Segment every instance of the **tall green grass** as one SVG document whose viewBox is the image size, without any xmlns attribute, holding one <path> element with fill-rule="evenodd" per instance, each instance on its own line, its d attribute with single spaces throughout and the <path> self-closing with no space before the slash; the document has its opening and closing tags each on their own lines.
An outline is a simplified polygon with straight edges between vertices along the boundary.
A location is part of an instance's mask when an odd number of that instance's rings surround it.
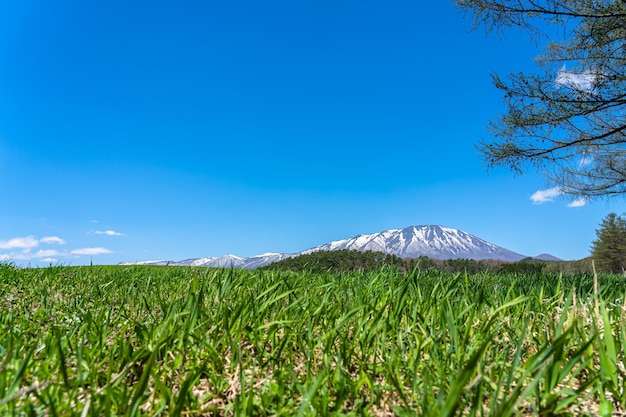
<svg viewBox="0 0 626 417">
<path fill-rule="evenodd" d="M 475 416 L 548 415 L 609 415 L 626 411 L 626 353 L 625 298 L 626 280 L 619 276 L 600 276 L 597 294 L 590 275 L 453 275 L 439 272 L 400 274 L 392 270 L 367 273 L 322 274 L 173 267 L 54 267 L 42 269 L 17 269 L 10 265 L 0 265 L 0 414 L 5 415 L 96 416 L 133 415 L 378 415 Z"/>
</svg>

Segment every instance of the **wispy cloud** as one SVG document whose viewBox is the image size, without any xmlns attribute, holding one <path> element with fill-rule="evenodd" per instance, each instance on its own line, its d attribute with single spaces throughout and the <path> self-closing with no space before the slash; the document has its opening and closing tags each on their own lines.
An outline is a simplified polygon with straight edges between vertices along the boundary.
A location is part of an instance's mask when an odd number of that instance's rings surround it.
<svg viewBox="0 0 626 417">
<path fill-rule="evenodd" d="M 588 93 L 592 92 L 594 88 L 599 76 L 598 74 L 588 70 L 581 72 L 567 71 L 564 66 L 559 71 L 555 81 L 556 85 L 570 88 Z"/>
<path fill-rule="evenodd" d="M 59 262 L 59 259 L 53 258 L 42 258 L 44 259 L 39 259 L 40 262 L 53 263 L 53 264 Z"/>
<path fill-rule="evenodd" d="M 39 245 L 39 240 L 34 236 L 28 236 L 24 237 L 17 237 L 7 240 L 0 241 L 0 249 L 18 249 L 31 250 Z"/>
<path fill-rule="evenodd" d="M 112 251 L 108 249 L 101 247 L 93 247 L 89 248 L 85 248 L 75 249 L 70 252 L 71 254 L 80 255 L 93 255 L 108 254 L 112 253 Z"/>
<path fill-rule="evenodd" d="M 533 203 L 537 205 L 555 201 L 554 199 L 564 194 L 559 187 L 555 187 L 544 190 L 539 190 L 532 194 L 530 198 Z M 585 206 L 588 202 L 587 198 L 581 197 L 568 203 L 567 207 L 573 208 Z"/>
<path fill-rule="evenodd" d="M 39 255 L 39 251 L 34 253 L 29 251 L 23 251 L 21 252 L 11 252 L 0 255 L 0 260 L 16 260 L 25 261 L 38 260 L 44 257 L 43 255 Z"/>
<path fill-rule="evenodd" d="M 65 241 L 62 239 L 56 236 L 48 236 L 40 239 L 40 243 L 47 244 L 57 244 L 61 245 L 65 244 Z"/>
<path fill-rule="evenodd" d="M 580 160 L 579 163 L 579 167 L 584 167 L 589 165 L 593 163 L 594 162 L 594 158 L 593 156 L 588 154 L 584 154 Z"/>
<path fill-rule="evenodd" d="M 547 202 L 553 202 L 555 198 L 562 194 L 561 190 L 557 186 L 549 189 L 543 190 L 539 190 L 531 195 L 530 200 L 535 204 L 543 204 Z"/>
<path fill-rule="evenodd" d="M 582 207 L 586 205 L 587 203 L 587 199 L 581 197 L 574 200 L 567 205 L 567 207 L 574 208 L 578 207 Z"/>
<path fill-rule="evenodd" d="M 92 232 L 95 234 L 105 235 L 112 236 L 125 236 L 125 234 L 123 233 L 112 230 L 105 230 L 103 231 L 97 230 Z"/>
<path fill-rule="evenodd" d="M 82 255 L 100 255 L 113 253 L 113 251 L 103 247 L 92 247 L 80 248 L 69 251 L 53 249 L 45 245 L 62 245 L 66 244 L 65 240 L 57 236 L 47 236 L 39 239 L 34 235 L 21 237 L 14 237 L 7 240 L 0 240 L 0 262 L 13 261 L 57 262 L 61 259 L 68 259 L 75 258 Z M 118 236 L 123 234 L 113 231 L 104 231 L 102 234 Z"/>
<path fill-rule="evenodd" d="M 47 249 L 45 250 L 39 250 L 32 256 L 35 258 L 43 258 L 48 257 L 57 256 L 61 253 L 55 250 Z"/>
<path fill-rule="evenodd" d="M 20 237 L 15 237 L 8 240 L 4 240 L 0 241 L 0 249 L 17 249 L 30 250 L 37 247 L 41 244 L 65 244 L 64 240 L 56 236 L 49 236 L 38 239 L 37 237 L 30 235 L 32 236 Z"/>
</svg>

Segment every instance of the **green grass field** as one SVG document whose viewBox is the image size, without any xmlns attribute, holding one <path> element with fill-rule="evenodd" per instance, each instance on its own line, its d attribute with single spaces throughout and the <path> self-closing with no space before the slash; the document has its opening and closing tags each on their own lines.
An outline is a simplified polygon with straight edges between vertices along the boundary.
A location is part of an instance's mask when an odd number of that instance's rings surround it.
<svg viewBox="0 0 626 417">
<path fill-rule="evenodd" d="M 621 276 L 599 276 L 597 296 L 592 275 L 473 275 L 417 272 L 405 275 L 390 270 L 368 273 L 321 274 L 178 267 L 55 267 L 36 269 L 20 269 L 0 264 L 0 415 L 93 416 L 122 415 L 284 415 L 476 416 L 623 415 L 626 411 L 626 279 Z"/>
</svg>

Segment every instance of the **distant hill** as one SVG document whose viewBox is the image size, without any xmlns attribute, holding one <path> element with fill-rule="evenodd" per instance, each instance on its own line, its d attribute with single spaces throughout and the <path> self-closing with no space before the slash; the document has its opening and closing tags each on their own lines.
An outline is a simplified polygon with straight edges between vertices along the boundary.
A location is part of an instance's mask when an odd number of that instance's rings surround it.
<svg viewBox="0 0 626 417">
<path fill-rule="evenodd" d="M 532 258 L 545 261 L 562 261 L 562 259 L 552 255 L 543 253 L 545 254 L 543 254 L 538 255 Z"/>
</svg>

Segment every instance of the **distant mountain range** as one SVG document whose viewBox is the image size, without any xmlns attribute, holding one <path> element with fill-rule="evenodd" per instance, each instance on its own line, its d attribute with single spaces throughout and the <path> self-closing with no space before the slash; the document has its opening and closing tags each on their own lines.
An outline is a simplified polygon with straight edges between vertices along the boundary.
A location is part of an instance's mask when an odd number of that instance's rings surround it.
<svg viewBox="0 0 626 417">
<path fill-rule="evenodd" d="M 470 259 L 479 260 L 490 259 L 514 262 L 529 257 L 496 245 L 463 231 L 438 225 L 424 225 L 420 226 L 412 226 L 402 229 L 392 229 L 378 233 L 355 236 L 349 239 L 334 241 L 293 254 L 277 253 L 266 253 L 246 258 L 239 257 L 234 255 L 188 259 L 177 261 L 145 261 L 122 264 L 199 266 L 216 267 L 227 267 L 253 269 L 291 257 L 318 251 L 346 250 L 368 251 L 378 251 L 404 258 L 416 258 L 422 256 L 426 256 L 433 259 Z M 542 254 L 534 258 L 542 260 L 560 260 L 550 254 Z"/>
</svg>

